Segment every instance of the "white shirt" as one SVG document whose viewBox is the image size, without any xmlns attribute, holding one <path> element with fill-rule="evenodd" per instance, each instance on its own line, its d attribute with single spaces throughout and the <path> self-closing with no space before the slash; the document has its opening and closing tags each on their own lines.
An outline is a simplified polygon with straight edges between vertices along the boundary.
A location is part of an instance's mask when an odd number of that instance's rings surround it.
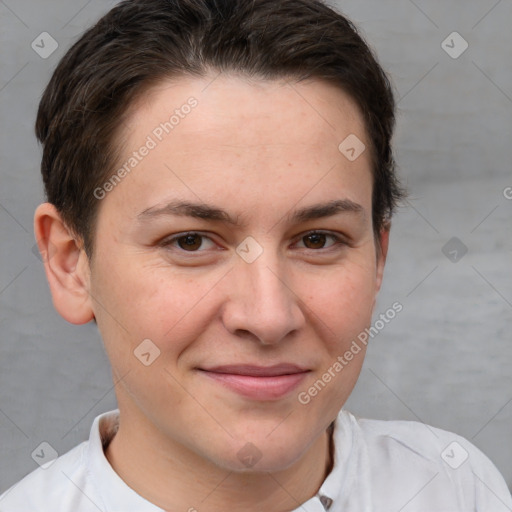
<svg viewBox="0 0 512 512">
<path fill-rule="evenodd" d="M 349 412 L 342 409 L 337 417 L 334 433 L 335 456 L 333 469 L 324 481 L 317 495 L 298 507 L 295 512 L 512 512 L 512 498 L 503 478 L 491 461 L 473 445 L 458 435 L 413 421 L 385 421 L 357 418 Z M 143 498 L 127 485 L 115 472 L 104 455 L 103 447 L 117 432 L 118 409 L 96 416 L 91 429 L 90 438 L 56 459 L 35 470 L 0 496 L 0 512 L 164 512 L 160 508 Z M 202 508 L 191 497 L 191 510 Z"/>
</svg>

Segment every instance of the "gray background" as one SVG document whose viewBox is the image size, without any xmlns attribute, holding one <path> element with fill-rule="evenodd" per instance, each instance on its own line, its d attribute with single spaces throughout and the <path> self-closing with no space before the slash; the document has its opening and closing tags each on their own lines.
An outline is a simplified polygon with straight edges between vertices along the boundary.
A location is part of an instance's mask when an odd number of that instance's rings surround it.
<svg viewBox="0 0 512 512">
<path fill-rule="evenodd" d="M 463 435 L 486 453 L 512 486 L 512 342 L 512 201 L 505 198 L 503 190 L 512 184 L 512 2 L 508 0 L 409 1 L 405 0 L 339 1 L 336 5 L 359 25 L 392 77 L 400 100 L 396 147 L 401 176 L 412 195 L 395 218 L 384 285 L 375 311 L 384 313 L 394 301 L 402 302 L 404 310 L 372 340 L 362 374 L 346 408 L 363 417 L 418 420 Z M 87 438 L 93 417 L 116 406 L 108 363 L 95 325 L 75 326 L 66 323 L 54 310 L 41 263 L 33 252 L 32 212 L 43 199 L 39 170 L 40 151 L 32 132 L 38 100 L 56 62 L 82 31 L 117 2 L 0 0 L 1 32 L 0 120 L 2 124 L 0 182 L 0 444 L 0 492 L 37 467 L 30 453 L 45 440 L 61 454 Z M 45 60 L 31 49 L 31 41 L 46 30 L 59 42 L 58 50 Z M 452 31 L 459 32 L 470 46 L 458 59 L 452 59 L 440 45 Z M 455 236 L 468 248 L 467 254 L 454 263 L 443 254 L 442 247 Z"/>
</svg>

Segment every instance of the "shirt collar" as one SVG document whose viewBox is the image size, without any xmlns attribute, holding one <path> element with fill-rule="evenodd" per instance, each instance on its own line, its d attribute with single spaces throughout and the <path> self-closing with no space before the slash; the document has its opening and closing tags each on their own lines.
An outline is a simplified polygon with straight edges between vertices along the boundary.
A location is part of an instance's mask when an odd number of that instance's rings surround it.
<svg viewBox="0 0 512 512">
<path fill-rule="evenodd" d="M 91 428 L 87 457 L 87 463 L 90 474 L 107 506 L 107 510 L 123 510 L 123 512 L 156 512 L 162 510 L 141 496 L 125 483 L 113 469 L 103 451 L 118 430 L 119 410 L 115 409 L 100 415 L 96 417 Z M 296 510 L 301 511 L 307 504 L 307 510 L 313 512 L 329 512 L 343 491 L 346 473 L 349 468 L 350 459 L 353 443 L 353 430 L 351 426 L 352 415 L 342 409 L 335 420 L 332 437 L 333 461 L 333 468 L 322 484 L 317 494 Z"/>
<path fill-rule="evenodd" d="M 319 500 L 325 512 L 329 512 L 333 507 L 333 503 L 339 500 L 343 490 L 346 472 L 347 472 L 353 445 L 353 430 L 350 425 L 352 417 L 350 414 L 342 409 L 335 420 L 332 436 L 332 448 L 333 466 L 331 471 L 327 476 L 315 497 Z"/>
<path fill-rule="evenodd" d="M 164 511 L 148 501 L 128 486 L 114 470 L 110 464 L 104 453 L 104 449 L 118 430 L 119 408 L 100 415 L 96 417 L 91 428 L 86 462 L 90 476 L 99 492 L 105 506 L 105 510 L 119 512 L 157 512 Z"/>
</svg>

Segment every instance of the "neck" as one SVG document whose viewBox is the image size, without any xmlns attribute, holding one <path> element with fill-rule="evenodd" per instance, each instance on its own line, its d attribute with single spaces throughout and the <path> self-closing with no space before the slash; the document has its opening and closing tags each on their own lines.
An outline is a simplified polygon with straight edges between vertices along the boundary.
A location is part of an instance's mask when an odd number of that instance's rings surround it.
<svg viewBox="0 0 512 512">
<path fill-rule="evenodd" d="M 234 512 L 279 512 L 292 511 L 315 495 L 332 467 L 330 452 L 330 434 L 327 430 L 312 444 L 301 458 L 286 470 L 274 472 L 242 472 L 230 471 L 205 460 L 178 443 L 172 443 L 154 428 L 123 417 L 120 421 L 118 432 L 105 450 L 106 458 L 119 476 L 136 492 L 155 505 L 166 510 L 180 510 L 192 512 L 219 512 L 227 510 Z M 136 424 L 136 428 L 129 427 Z"/>
</svg>

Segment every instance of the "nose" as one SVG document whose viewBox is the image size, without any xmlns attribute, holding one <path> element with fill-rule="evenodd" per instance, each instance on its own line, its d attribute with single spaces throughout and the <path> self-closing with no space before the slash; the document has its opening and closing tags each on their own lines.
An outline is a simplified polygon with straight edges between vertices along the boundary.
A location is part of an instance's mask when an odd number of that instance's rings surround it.
<svg viewBox="0 0 512 512">
<path fill-rule="evenodd" d="M 290 273 L 286 271 L 285 264 L 267 248 L 260 257 L 250 264 L 238 257 L 234 269 L 230 272 L 229 285 L 229 299 L 225 305 L 222 315 L 224 325 L 228 331 L 238 336 L 257 341 L 262 344 L 269 345 L 277 344 L 298 331 L 305 324 L 305 317 L 300 306 L 301 302 L 297 292 L 286 277 Z"/>
</svg>

